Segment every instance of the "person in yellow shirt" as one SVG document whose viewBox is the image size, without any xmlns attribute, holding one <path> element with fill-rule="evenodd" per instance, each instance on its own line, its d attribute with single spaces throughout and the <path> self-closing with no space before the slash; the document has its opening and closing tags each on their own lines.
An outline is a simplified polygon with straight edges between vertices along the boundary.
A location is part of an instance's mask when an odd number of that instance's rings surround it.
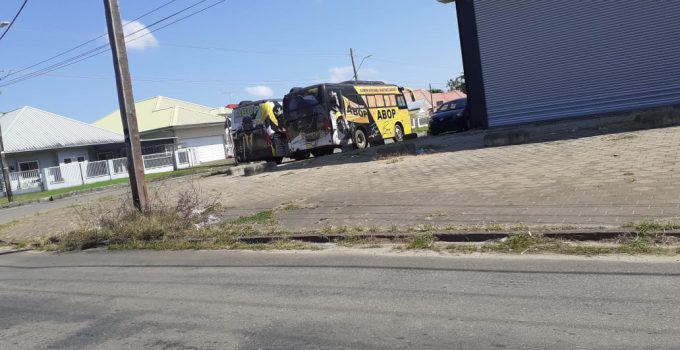
<svg viewBox="0 0 680 350">
<path fill-rule="evenodd" d="M 283 109 L 281 104 L 276 101 L 269 101 L 261 104 L 258 116 L 265 127 L 266 132 L 272 141 L 272 150 L 274 155 L 281 155 L 285 154 L 285 130 L 281 124 L 280 118 L 283 116 Z"/>
</svg>

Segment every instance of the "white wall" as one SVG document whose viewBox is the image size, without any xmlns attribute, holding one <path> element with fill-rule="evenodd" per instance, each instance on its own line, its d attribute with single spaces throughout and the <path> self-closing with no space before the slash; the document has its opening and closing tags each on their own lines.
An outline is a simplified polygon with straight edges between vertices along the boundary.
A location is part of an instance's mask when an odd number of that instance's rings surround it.
<svg viewBox="0 0 680 350">
<path fill-rule="evenodd" d="M 227 158 L 227 144 L 225 139 L 226 135 L 225 130 L 223 125 L 215 125 L 215 126 L 180 129 L 175 129 L 175 134 L 177 138 L 177 144 L 186 147 L 195 147 L 199 162 L 211 161 L 225 159 Z M 219 146 L 219 157 L 214 156 L 216 147 Z M 210 154 L 210 159 L 201 159 L 201 154 L 204 154 L 204 158 Z"/>
</svg>

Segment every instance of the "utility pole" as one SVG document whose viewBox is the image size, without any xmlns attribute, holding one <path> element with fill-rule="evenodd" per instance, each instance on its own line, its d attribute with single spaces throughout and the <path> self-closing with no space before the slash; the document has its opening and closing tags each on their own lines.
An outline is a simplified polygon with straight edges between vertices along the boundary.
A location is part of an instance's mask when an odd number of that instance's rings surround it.
<svg viewBox="0 0 680 350">
<path fill-rule="evenodd" d="M 127 159 L 129 177 L 134 206 L 141 211 L 146 210 L 148 206 L 148 194 L 144 174 L 144 167 L 141 149 L 141 145 L 130 76 L 124 34 L 120 16 L 119 0 L 104 0 L 105 11 L 116 79 L 120 110 L 126 147 L 129 151 Z"/>
<path fill-rule="evenodd" d="M 430 82 L 429 86 L 429 90 L 431 99 L 431 104 L 432 112 L 430 113 L 434 113 L 435 109 L 435 103 L 433 97 L 432 85 Z"/>
<path fill-rule="evenodd" d="M 9 175 L 9 171 L 5 155 L 4 147 L 4 143 L 2 135 L 2 129 L 0 125 L 0 159 L 2 163 L 2 174 L 4 181 L 5 189 L 5 193 L 9 202 L 13 202 L 13 195 L 11 187 L 11 180 Z"/>
<path fill-rule="evenodd" d="M 354 80 L 357 81 L 358 81 L 358 77 L 356 65 L 355 63 L 354 52 L 353 48 L 350 48 L 350 54 L 353 68 L 354 76 Z"/>
</svg>

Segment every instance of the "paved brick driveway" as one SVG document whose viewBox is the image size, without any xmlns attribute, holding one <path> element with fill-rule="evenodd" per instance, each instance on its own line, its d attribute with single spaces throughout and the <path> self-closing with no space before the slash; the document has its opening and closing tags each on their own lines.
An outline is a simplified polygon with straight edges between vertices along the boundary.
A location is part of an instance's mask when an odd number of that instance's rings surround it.
<svg viewBox="0 0 680 350">
<path fill-rule="evenodd" d="M 556 226 L 618 227 L 628 222 L 648 220 L 680 220 L 680 190 L 679 171 L 680 127 L 585 137 L 495 148 L 481 148 L 482 133 L 421 138 L 416 141 L 418 148 L 431 153 L 375 161 L 360 154 L 343 154 L 284 165 L 275 172 L 249 177 L 212 176 L 195 181 L 206 195 L 219 195 L 227 208 L 226 219 L 277 207 L 286 202 L 297 202 L 303 209 L 281 210 L 277 214 L 281 228 L 289 231 L 316 230 L 331 226 L 388 229 L 393 226 L 405 228 L 421 225 L 462 226 L 523 223 L 532 226 Z M 70 208 L 30 218 L 4 233 L 13 236 L 30 232 L 31 227 L 46 227 L 45 220 L 50 220 L 48 230 L 64 230 L 77 209 Z M 185 182 L 175 181 L 166 185 L 165 190 L 171 193 L 187 186 Z"/>
<path fill-rule="evenodd" d="M 246 178 L 217 177 L 204 180 L 202 184 L 205 188 L 218 189 L 224 194 L 224 204 L 235 208 L 235 215 L 271 208 L 284 202 L 298 200 L 313 208 L 286 211 L 279 214 L 282 224 L 289 229 L 313 229 L 328 225 L 339 226 L 343 225 L 387 228 L 393 225 L 404 227 L 428 223 L 442 226 L 502 223 L 520 223 L 555 226 L 619 226 L 631 221 L 654 220 L 673 220 L 680 217 L 680 182 L 678 178 L 678 161 L 680 145 L 680 127 L 597 136 L 505 147 L 465 149 L 480 142 L 480 135 L 452 135 L 418 140 L 418 148 L 437 149 L 437 153 L 375 161 L 362 161 L 361 157 L 341 156 L 309 162 L 307 168 L 286 170 L 284 165 L 278 172 Z"/>
</svg>

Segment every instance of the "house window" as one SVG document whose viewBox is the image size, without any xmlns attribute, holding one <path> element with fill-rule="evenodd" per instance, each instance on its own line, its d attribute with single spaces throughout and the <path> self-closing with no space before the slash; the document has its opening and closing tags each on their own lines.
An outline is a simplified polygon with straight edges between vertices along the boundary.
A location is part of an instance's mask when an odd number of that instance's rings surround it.
<svg viewBox="0 0 680 350">
<path fill-rule="evenodd" d="M 70 164 L 72 161 L 72 159 L 70 158 L 65 158 L 63 161 L 64 164 Z"/>
<path fill-rule="evenodd" d="M 97 155 L 97 159 L 98 161 L 114 159 L 114 155 L 113 152 L 99 152 Z"/>
<path fill-rule="evenodd" d="M 77 157 L 77 161 L 80 162 L 84 162 L 85 160 L 85 158 L 81 156 L 79 157 Z"/>
<path fill-rule="evenodd" d="M 20 162 L 18 163 L 19 169 L 20 172 L 36 170 L 39 170 L 39 165 L 38 161 L 27 161 L 25 162 Z"/>
</svg>

